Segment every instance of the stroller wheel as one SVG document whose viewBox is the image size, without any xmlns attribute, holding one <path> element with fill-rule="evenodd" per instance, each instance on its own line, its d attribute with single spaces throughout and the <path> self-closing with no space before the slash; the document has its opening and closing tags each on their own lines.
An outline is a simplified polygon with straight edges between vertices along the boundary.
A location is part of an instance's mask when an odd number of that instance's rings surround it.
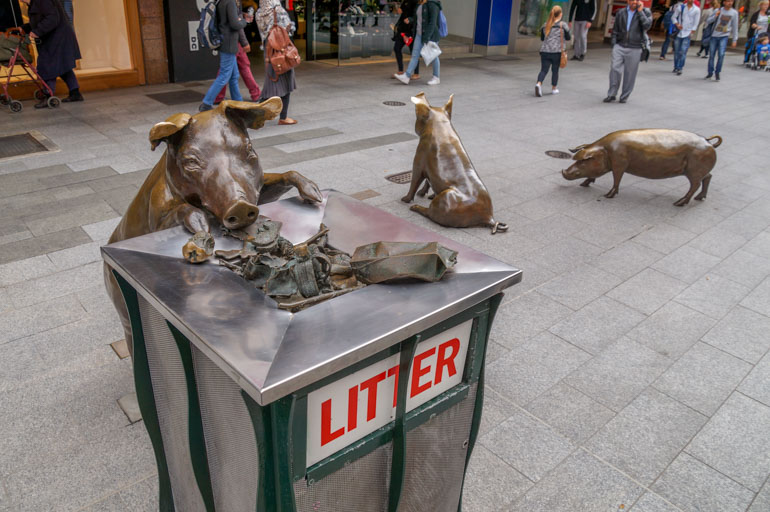
<svg viewBox="0 0 770 512">
<path fill-rule="evenodd" d="M 0 105 L 7 105 L 10 103 L 11 99 L 8 95 L 4 94 L 1 94 L 0 97 Z"/>
<path fill-rule="evenodd" d="M 34 94 L 35 100 L 36 98 L 39 102 L 40 101 L 46 98 L 47 95 L 40 89 L 36 89 Z"/>
<path fill-rule="evenodd" d="M 52 96 L 48 98 L 47 103 L 49 108 L 56 108 L 60 106 L 60 101 L 58 97 Z"/>
<path fill-rule="evenodd" d="M 11 111 L 11 112 L 16 113 L 21 112 L 23 108 L 23 106 L 21 102 L 17 100 L 14 100 L 10 102 L 9 107 Z"/>
</svg>

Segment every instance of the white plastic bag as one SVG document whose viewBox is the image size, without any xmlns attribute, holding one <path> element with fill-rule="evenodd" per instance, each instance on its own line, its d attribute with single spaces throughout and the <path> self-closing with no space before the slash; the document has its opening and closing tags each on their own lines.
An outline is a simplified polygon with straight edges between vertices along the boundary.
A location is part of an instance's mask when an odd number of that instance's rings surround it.
<svg viewBox="0 0 770 512">
<path fill-rule="evenodd" d="M 425 66 L 429 66 L 442 52 L 437 43 L 432 41 L 427 42 L 429 43 L 423 45 L 421 49 L 420 54 L 424 61 Z"/>
</svg>

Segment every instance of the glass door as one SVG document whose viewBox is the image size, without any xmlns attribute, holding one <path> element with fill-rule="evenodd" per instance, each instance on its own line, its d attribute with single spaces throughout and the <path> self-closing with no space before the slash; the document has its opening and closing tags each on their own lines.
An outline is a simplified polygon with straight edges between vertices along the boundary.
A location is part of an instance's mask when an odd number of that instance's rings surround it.
<svg viewBox="0 0 770 512">
<path fill-rule="evenodd" d="M 306 32 L 307 36 L 308 60 L 337 60 L 339 52 L 339 18 L 340 0 L 308 0 L 309 8 L 305 9 L 307 22 Z"/>
</svg>

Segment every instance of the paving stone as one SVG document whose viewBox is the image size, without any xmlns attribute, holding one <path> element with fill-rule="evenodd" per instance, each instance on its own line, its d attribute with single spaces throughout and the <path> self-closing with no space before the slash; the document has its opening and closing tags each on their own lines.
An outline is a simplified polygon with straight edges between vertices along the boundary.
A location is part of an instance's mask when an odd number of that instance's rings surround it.
<svg viewBox="0 0 770 512">
<path fill-rule="evenodd" d="M 640 311 L 649 316 L 686 288 L 686 284 L 681 281 L 651 269 L 645 269 L 606 294 L 608 296 Z"/>
<path fill-rule="evenodd" d="M 580 263 L 592 260 L 601 252 L 601 248 L 573 237 L 566 237 L 543 248 L 533 251 L 527 255 L 527 259 L 535 261 L 546 268 L 558 274 L 572 270 Z"/>
<path fill-rule="evenodd" d="M 628 509 L 645 490 L 617 471 L 582 450 L 579 450 L 530 490 L 508 510 L 512 512 L 592 511 L 614 511 Z"/>
<path fill-rule="evenodd" d="M 129 510 L 133 512 L 157 512 L 159 509 L 159 487 L 157 475 L 153 475 L 121 492 L 120 496 L 125 506 L 124 510 Z"/>
<path fill-rule="evenodd" d="M 513 348 L 519 345 L 524 341 L 547 329 L 552 325 L 572 312 L 569 308 L 535 291 L 524 295 L 511 302 L 500 307 L 494 320 L 490 336 L 492 340 L 508 348 Z"/>
<path fill-rule="evenodd" d="M 770 259 L 756 256 L 742 250 L 738 250 L 727 258 L 719 265 L 718 270 L 719 275 L 749 287 L 753 288 L 764 280 L 770 273 Z"/>
<path fill-rule="evenodd" d="M 727 257 L 746 244 L 746 238 L 736 233 L 717 227 L 708 230 L 691 241 L 687 245 L 705 253 L 722 258 Z"/>
<path fill-rule="evenodd" d="M 770 510 L 770 480 L 765 483 L 762 489 L 757 495 L 749 508 L 747 512 L 761 512 L 765 511 Z"/>
<path fill-rule="evenodd" d="M 752 238 L 764 230 L 768 225 L 768 220 L 759 216 L 750 214 L 744 210 L 733 214 L 718 224 L 717 228 L 742 236 L 748 240 Z"/>
<path fill-rule="evenodd" d="M 643 484 L 648 485 L 654 481 L 705 423 L 707 418 L 657 391 L 648 388 L 602 428 L 585 444 L 585 448 L 600 458 Z"/>
<path fill-rule="evenodd" d="M 770 408 L 739 393 L 733 393 L 686 449 L 687 453 L 753 491 L 757 493 L 770 474 Z"/>
<path fill-rule="evenodd" d="M 118 492 L 110 496 L 95 503 L 82 510 L 82 512 L 123 512 L 125 509 L 125 503 L 120 496 Z"/>
<path fill-rule="evenodd" d="M 721 260 L 721 258 L 707 254 L 692 247 L 685 245 L 675 250 L 667 256 L 659 260 L 650 267 L 663 273 L 688 283 L 692 283 L 716 266 Z"/>
<path fill-rule="evenodd" d="M 763 232 L 758 234 L 743 247 L 745 251 L 760 257 L 767 257 L 770 253 L 770 233 Z"/>
<path fill-rule="evenodd" d="M 675 506 L 658 495 L 648 490 L 636 503 L 631 509 L 631 512 L 681 512 L 681 509 Z"/>
<path fill-rule="evenodd" d="M 694 283 L 675 298 L 677 302 L 718 320 L 722 318 L 749 293 L 749 288 L 734 282 L 711 272 Z"/>
<path fill-rule="evenodd" d="M 103 260 L 101 259 L 100 243 L 92 242 L 66 249 L 49 253 L 47 256 L 55 266 L 57 270 L 69 270 L 87 264 Z"/>
<path fill-rule="evenodd" d="M 548 391 L 528 404 L 526 408 L 530 413 L 539 418 L 561 434 L 576 443 L 581 443 L 590 437 L 616 414 L 579 391 L 563 383 L 558 383 Z"/>
<path fill-rule="evenodd" d="M 631 241 L 627 241 L 601 254 L 592 264 L 617 276 L 623 279 L 627 279 L 637 274 L 663 257 L 663 254 L 640 244 Z"/>
<path fill-rule="evenodd" d="M 0 345 L 8 342 L 79 320 L 87 314 L 73 294 L 20 309 L 16 309 L 0 315 Z"/>
<path fill-rule="evenodd" d="M 501 424 L 487 434 L 480 438 L 480 443 L 489 450 L 532 481 L 537 482 L 569 455 L 576 448 L 569 440 L 559 435 L 547 426 L 522 411 L 518 411 Z"/>
<path fill-rule="evenodd" d="M 587 264 L 582 264 L 573 270 L 555 278 L 539 288 L 538 292 L 547 296 L 575 310 L 579 309 L 615 287 L 621 282 L 620 278 Z"/>
<path fill-rule="evenodd" d="M 11 285 L 6 288 L 10 300 L 18 309 L 35 304 L 52 300 L 91 287 L 103 284 L 103 266 L 99 261 L 86 265 L 63 271 L 33 280 Z"/>
<path fill-rule="evenodd" d="M 31 258 L 49 253 L 83 244 L 91 241 L 90 237 L 79 227 L 78 227 L 13 243 L 5 244 L 0 252 L 0 265 L 8 263 Z"/>
<path fill-rule="evenodd" d="M 696 235 L 690 232 L 666 223 L 662 223 L 657 225 L 633 238 L 633 241 L 649 248 L 665 254 L 669 253 L 693 239 Z"/>
<path fill-rule="evenodd" d="M 694 458 L 685 453 L 681 453 L 652 487 L 654 491 L 685 511 L 714 512 L 741 512 L 746 510 L 753 497 L 754 493 Z"/>
<path fill-rule="evenodd" d="M 47 211 L 25 219 L 25 222 L 31 232 L 37 237 L 48 234 L 69 229 L 75 227 L 115 218 L 117 214 L 108 204 L 103 201 L 95 201 L 68 211 L 57 212 Z"/>
<path fill-rule="evenodd" d="M 487 385 L 508 399 L 523 406 L 547 390 L 590 358 L 589 354 L 546 332 L 527 341 L 487 367 L 486 380 Z"/>
<path fill-rule="evenodd" d="M 740 385 L 738 389 L 744 394 L 770 407 L 770 353 L 768 353 L 754 368 L 744 381 Z"/>
<path fill-rule="evenodd" d="M 106 244 L 122 217 L 116 217 L 95 223 L 84 225 L 82 227 L 85 232 L 96 242 Z"/>
<path fill-rule="evenodd" d="M 499 510 L 520 497 L 533 483 L 494 454 L 481 445 L 476 445 L 470 459 L 463 488 L 462 509 L 469 512 L 488 512 L 492 510 Z"/>
<path fill-rule="evenodd" d="M 14 341 L 0 345 L 0 391 L 4 391 L 16 386 L 47 369 L 47 366 L 34 348 L 27 345 L 24 339 Z"/>
<path fill-rule="evenodd" d="M 767 333 L 770 332 L 770 318 L 738 305 L 703 337 L 703 341 L 726 352 L 751 363 L 757 363 L 770 348 L 770 338 Z"/>
<path fill-rule="evenodd" d="M 711 201 L 699 204 L 695 204 L 667 220 L 668 223 L 694 233 L 701 234 L 717 224 L 736 211 L 723 202 L 717 206 Z"/>
<path fill-rule="evenodd" d="M 739 303 L 743 306 L 766 316 L 770 316 L 770 277 L 767 278 L 761 283 L 744 299 Z"/>
<path fill-rule="evenodd" d="M 627 333 L 628 337 L 666 357 L 677 359 L 702 337 L 715 323 L 714 319 L 672 301 L 665 305 L 633 329 Z"/>
<path fill-rule="evenodd" d="M 552 327 L 548 330 L 552 333 L 592 354 L 599 353 L 646 318 L 643 314 L 607 297 L 600 297 Z"/>
<path fill-rule="evenodd" d="M 528 223 L 526 225 L 516 228 L 517 232 L 525 236 L 539 241 L 545 244 L 550 244 L 565 238 L 584 227 L 584 224 L 579 221 L 567 216 L 559 214 L 555 214 L 540 220 Z"/>
<path fill-rule="evenodd" d="M 487 344 L 486 355 L 485 359 L 488 364 L 495 361 L 507 353 L 508 353 L 509 349 L 502 345 L 491 340 L 489 340 Z"/>
<path fill-rule="evenodd" d="M 575 388 L 614 411 L 620 411 L 661 374 L 670 365 L 670 361 L 663 356 L 638 344 L 629 338 L 623 337 L 600 354 L 579 368 L 565 379 L 565 383 Z"/>
<path fill-rule="evenodd" d="M 485 385 L 485 395 L 481 421 L 478 435 L 482 436 L 494 428 L 518 411 L 518 407 L 513 403 L 489 387 Z"/>
<path fill-rule="evenodd" d="M 52 176 L 41 178 L 37 180 L 43 187 L 50 188 L 61 187 L 90 181 L 110 176 L 116 175 L 115 171 L 108 167 L 100 167 L 81 172 L 74 172 L 64 173 Z"/>
</svg>

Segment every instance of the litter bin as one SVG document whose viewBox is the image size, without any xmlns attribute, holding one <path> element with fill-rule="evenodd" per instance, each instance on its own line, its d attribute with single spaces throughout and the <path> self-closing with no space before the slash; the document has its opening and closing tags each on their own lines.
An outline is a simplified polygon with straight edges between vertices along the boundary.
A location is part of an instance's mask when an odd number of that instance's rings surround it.
<svg viewBox="0 0 770 512">
<path fill-rule="evenodd" d="M 134 375 L 140 408 L 156 454 L 160 483 L 160 507 L 162 511 L 274 512 L 450 511 L 459 509 L 465 471 L 478 430 L 483 398 L 484 355 L 492 320 L 504 289 L 520 281 L 522 272 L 469 248 L 335 191 L 325 191 L 322 206 L 306 205 L 293 198 L 260 206 L 261 214 L 283 223 L 281 235 L 298 244 L 316 233 L 321 222 L 330 227 L 329 244 L 352 254 L 356 247 L 377 241 L 437 241 L 459 252 L 457 266 L 438 283 L 409 282 L 369 286 L 292 314 L 282 310 L 244 279 L 213 262 L 193 266 L 182 259 L 181 248 L 190 235 L 179 227 L 102 247 L 103 258 L 116 274 L 130 313 L 134 337 Z M 215 236 L 218 250 L 237 248 L 240 242 Z"/>
</svg>

